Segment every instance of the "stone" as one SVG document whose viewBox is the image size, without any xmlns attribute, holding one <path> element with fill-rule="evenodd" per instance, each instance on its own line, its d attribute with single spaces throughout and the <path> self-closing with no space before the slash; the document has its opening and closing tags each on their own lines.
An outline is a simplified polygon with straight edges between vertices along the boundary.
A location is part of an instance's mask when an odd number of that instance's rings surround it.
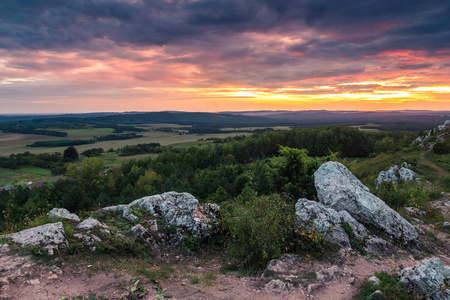
<svg viewBox="0 0 450 300">
<path fill-rule="evenodd" d="M 270 274 L 270 273 L 278 275 L 288 275 L 295 274 L 299 272 L 299 268 L 298 264 L 299 258 L 297 255 L 291 254 L 284 254 L 278 259 L 274 259 L 269 262 L 264 273 L 266 274 Z"/>
<path fill-rule="evenodd" d="M 426 212 L 420 209 L 413 207 L 404 207 L 403 209 L 408 215 L 413 216 L 425 217 L 426 216 Z"/>
<path fill-rule="evenodd" d="M 92 218 L 88 218 L 80 223 L 81 224 L 78 224 L 77 228 L 80 229 L 89 231 L 97 227 L 102 228 L 102 229 L 107 228 L 107 226 L 103 224 L 96 219 Z"/>
<path fill-rule="evenodd" d="M 91 252 L 93 252 L 96 250 L 96 246 L 100 241 L 101 243 L 101 239 L 95 235 L 90 233 L 80 234 L 82 233 L 77 233 L 73 235 L 76 238 L 81 240 L 82 244 L 88 247 Z"/>
<path fill-rule="evenodd" d="M 397 247 L 385 240 L 377 237 L 372 237 L 366 241 L 364 249 L 368 254 L 371 254 L 375 256 L 389 256 L 397 252 Z"/>
<path fill-rule="evenodd" d="M 450 227 L 450 222 L 443 222 L 443 225 L 441 226 L 446 227 Z"/>
<path fill-rule="evenodd" d="M 56 219 L 60 218 L 69 220 L 71 221 L 80 222 L 80 221 L 79 217 L 75 214 L 74 213 L 70 213 L 67 209 L 63 208 L 53 208 L 49 213 L 48 215 L 49 219 Z"/>
<path fill-rule="evenodd" d="M 0 236 L 0 238 L 11 238 L 14 243 L 22 245 L 36 245 L 41 247 L 47 250 L 50 255 L 53 255 L 54 249 L 58 250 L 60 248 L 67 249 L 69 245 L 68 241 L 66 237 L 62 222 L 55 223 L 51 223 L 47 224 L 24 230 L 19 232 L 6 235 Z"/>
<path fill-rule="evenodd" d="M 373 285 L 379 285 L 380 283 L 380 279 L 379 279 L 375 276 L 373 276 L 369 278 L 368 281 L 373 283 Z"/>
<path fill-rule="evenodd" d="M 325 286 L 321 283 L 317 283 L 315 284 L 309 284 L 307 288 L 307 294 L 310 295 L 314 293 L 315 292 L 316 292 L 324 287 Z"/>
<path fill-rule="evenodd" d="M 317 280 L 322 282 L 326 282 L 335 280 L 339 275 L 339 268 L 336 266 L 335 266 L 330 267 L 330 268 L 322 270 L 317 273 Z"/>
<path fill-rule="evenodd" d="M 145 197 L 136 200 L 130 203 L 128 206 L 138 209 L 145 209 L 148 213 L 162 217 L 165 219 L 167 225 L 173 225 L 181 229 L 193 237 L 205 238 L 213 234 L 216 228 L 218 216 L 219 206 L 212 204 L 207 204 L 200 206 L 198 201 L 195 197 L 188 193 L 167 192 L 163 194 Z"/>
<path fill-rule="evenodd" d="M 129 221 L 134 221 L 138 219 L 138 217 L 131 213 L 130 210 L 129 206 L 125 205 L 119 205 L 115 206 L 112 206 L 103 208 L 104 211 L 113 211 L 117 213 L 122 213 L 122 217 Z"/>
<path fill-rule="evenodd" d="M 386 182 L 390 182 L 395 184 L 399 180 L 412 182 L 416 180 L 416 175 L 413 171 L 409 169 L 411 165 L 405 162 L 403 163 L 402 163 L 400 168 L 396 165 L 395 165 L 389 169 L 390 170 L 384 172 L 380 172 L 374 183 L 377 188 L 381 183 Z"/>
<path fill-rule="evenodd" d="M 342 223 L 347 223 L 350 227 L 356 240 L 361 241 L 362 241 L 369 235 L 369 231 L 363 225 L 358 222 L 346 211 L 340 211 L 339 214 L 341 218 Z"/>
<path fill-rule="evenodd" d="M 150 243 L 151 239 L 152 241 L 152 237 L 151 234 L 146 230 L 148 229 L 144 228 L 141 224 L 137 224 L 136 226 L 132 227 L 129 231 L 129 232 L 137 241 L 146 243 Z"/>
<path fill-rule="evenodd" d="M 311 231 L 313 230 L 319 234 L 323 234 L 328 242 L 338 245 L 342 248 L 347 249 L 351 248 L 349 238 L 348 236 L 341 226 L 341 215 L 333 209 L 325 207 L 320 203 L 303 198 L 299 199 L 295 205 L 296 224 L 297 236 L 304 235 L 303 229 L 305 228 Z"/>
<path fill-rule="evenodd" d="M 370 295 L 371 298 L 369 299 L 380 300 L 389 300 L 389 299 L 385 297 L 383 293 L 379 290 L 377 290 Z"/>
<path fill-rule="evenodd" d="M 291 289 L 292 289 L 292 285 L 293 284 L 284 282 L 278 279 L 276 280 L 272 280 L 268 283 L 265 286 L 265 291 L 269 293 L 276 294 L 280 294 Z"/>
<path fill-rule="evenodd" d="M 369 189 L 365 186 L 343 165 L 337 162 L 329 162 L 323 163 L 315 173 L 315 184 L 318 198 L 325 207 L 331 208 L 337 211 L 347 211 L 354 219 L 363 224 L 373 226 L 384 231 L 403 244 L 406 248 L 420 248 L 420 243 L 418 239 L 418 234 L 413 226 L 376 196 L 370 193 Z"/>
<path fill-rule="evenodd" d="M 424 259 L 419 265 L 412 267 L 402 269 L 399 273 L 399 280 L 404 283 L 406 288 L 424 297 L 425 299 L 434 300 L 450 299 L 450 268 L 444 265 L 442 261 L 438 258 Z"/>
</svg>

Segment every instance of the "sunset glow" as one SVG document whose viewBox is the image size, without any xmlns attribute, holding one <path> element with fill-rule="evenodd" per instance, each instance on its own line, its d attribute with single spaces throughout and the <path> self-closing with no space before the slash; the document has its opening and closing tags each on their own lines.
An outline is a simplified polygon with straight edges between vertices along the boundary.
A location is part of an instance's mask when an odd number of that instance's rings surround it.
<svg viewBox="0 0 450 300">
<path fill-rule="evenodd" d="M 415 109 L 450 110 L 450 5 L 445 1 L 425 1 L 414 3 L 375 1 L 361 5 L 361 1 L 289 1 L 219 1 L 215 0 L 153 1 L 91 1 L 74 0 L 51 2 L 1 1 L 0 6 L 0 95 L 1 113 L 46 113 L 112 111 L 152 111 L 169 110 L 202 111 L 281 109 L 300 110 L 308 109 L 353 110 Z"/>
</svg>

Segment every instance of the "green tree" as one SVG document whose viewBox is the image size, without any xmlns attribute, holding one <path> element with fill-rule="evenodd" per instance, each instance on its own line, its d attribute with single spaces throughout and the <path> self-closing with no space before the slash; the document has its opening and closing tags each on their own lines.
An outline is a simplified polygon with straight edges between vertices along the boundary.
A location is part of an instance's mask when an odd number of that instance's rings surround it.
<svg viewBox="0 0 450 300">
<path fill-rule="evenodd" d="M 74 146 L 70 146 L 64 151 L 63 156 L 63 158 L 67 161 L 72 161 L 77 160 L 79 159 L 79 155 L 78 152 Z"/>
</svg>

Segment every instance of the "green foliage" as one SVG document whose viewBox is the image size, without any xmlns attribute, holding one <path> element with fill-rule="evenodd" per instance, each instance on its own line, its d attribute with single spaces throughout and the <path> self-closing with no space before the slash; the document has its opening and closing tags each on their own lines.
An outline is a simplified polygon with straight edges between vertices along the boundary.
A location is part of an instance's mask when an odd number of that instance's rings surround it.
<svg viewBox="0 0 450 300">
<path fill-rule="evenodd" d="M 438 142 L 433 145 L 433 152 L 437 154 L 446 154 L 450 153 L 450 139 L 447 140 L 443 142 Z"/>
<path fill-rule="evenodd" d="M 200 245 L 201 239 L 197 237 L 184 236 L 184 239 L 181 245 L 181 250 L 188 251 L 196 251 L 200 248 L 201 244 Z"/>
<path fill-rule="evenodd" d="M 378 290 L 388 299 L 405 300 L 409 300 L 420 299 L 417 295 L 412 293 L 405 289 L 402 282 L 397 279 L 398 275 L 394 274 L 390 275 L 383 271 L 375 274 L 375 275 L 380 281 L 379 285 L 375 285 L 371 282 L 367 280 L 364 280 L 359 287 L 359 293 L 353 298 L 356 300 L 375 300 L 378 299 L 370 296 L 373 293 Z"/>
<path fill-rule="evenodd" d="M 66 161 L 71 161 L 78 160 L 79 156 L 78 152 L 75 147 L 71 146 L 68 147 L 68 148 L 64 150 L 63 156 Z"/>
<path fill-rule="evenodd" d="M 334 246 L 326 242 L 327 231 L 316 228 L 315 223 L 307 224 L 298 224 L 295 231 L 297 238 L 296 242 L 301 251 L 306 252 L 306 259 L 309 260 L 311 255 L 317 258 L 321 258 L 324 253 L 328 249 L 334 248 Z M 329 229 L 332 230 L 332 228 Z"/>
<path fill-rule="evenodd" d="M 250 269 L 254 268 L 258 269 L 264 267 L 269 260 L 280 257 L 283 253 L 293 248 L 294 238 L 293 230 L 294 222 L 294 205 L 289 202 L 276 195 L 269 196 L 257 197 L 244 202 L 230 203 L 223 205 L 222 214 L 223 219 L 221 225 L 228 239 L 228 253 L 233 257 L 240 259 L 242 262 L 241 266 L 246 269 Z"/>
<path fill-rule="evenodd" d="M 423 210 L 427 210 L 426 202 L 430 199 L 433 193 L 424 189 L 423 185 L 416 183 L 412 183 L 406 182 L 394 184 L 389 182 L 384 182 L 378 186 L 376 191 L 376 195 L 385 202 L 389 206 L 395 209 L 399 209 L 410 206 L 418 208 Z"/>
<path fill-rule="evenodd" d="M 351 239 L 354 235 L 353 230 L 350 225 L 346 222 L 343 222 L 341 225 L 343 229 L 347 234 Z"/>
</svg>

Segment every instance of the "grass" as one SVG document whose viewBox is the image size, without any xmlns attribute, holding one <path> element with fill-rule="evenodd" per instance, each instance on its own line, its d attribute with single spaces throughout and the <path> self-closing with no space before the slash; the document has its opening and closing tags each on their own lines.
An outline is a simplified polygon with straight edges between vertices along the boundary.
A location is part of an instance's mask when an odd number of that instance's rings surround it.
<svg viewBox="0 0 450 300">
<path fill-rule="evenodd" d="M 24 167 L 14 170 L 10 169 L 0 168 L 0 186 L 10 185 L 18 181 L 23 181 L 44 182 L 55 181 L 62 176 L 51 176 L 51 170 L 34 167 Z"/>
</svg>

